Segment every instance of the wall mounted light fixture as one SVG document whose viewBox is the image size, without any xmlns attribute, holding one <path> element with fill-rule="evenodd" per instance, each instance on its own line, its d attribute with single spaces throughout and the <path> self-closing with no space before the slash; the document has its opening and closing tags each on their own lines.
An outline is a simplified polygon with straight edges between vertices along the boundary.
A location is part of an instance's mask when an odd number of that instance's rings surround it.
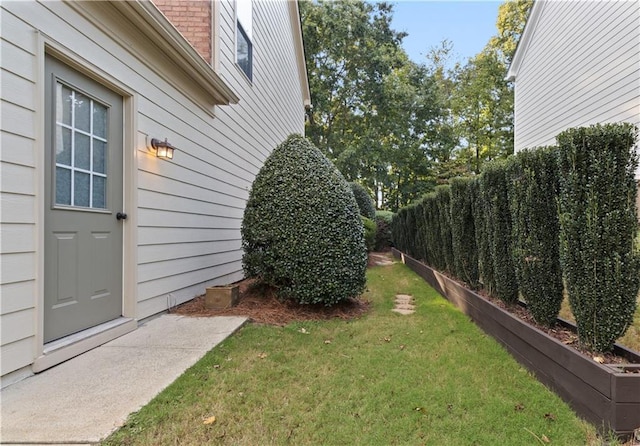
<svg viewBox="0 0 640 446">
<path fill-rule="evenodd" d="M 155 138 L 151 139 L 151 148 L 156 152 L 156 157 L 164 159 L 173 159 L 174 151 L 176 148 L 166 141 L 168 140 L 166 138 L 164 142 L 158 139 Z"/>
</svg>

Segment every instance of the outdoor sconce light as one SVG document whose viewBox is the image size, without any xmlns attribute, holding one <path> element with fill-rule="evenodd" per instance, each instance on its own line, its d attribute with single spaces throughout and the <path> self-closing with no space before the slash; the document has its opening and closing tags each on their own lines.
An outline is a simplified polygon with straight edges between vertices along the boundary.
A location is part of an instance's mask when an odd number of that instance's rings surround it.
<svg viewBox="0 0 640 446">
<path fill-rule="evenodd" d="M 151 139 L 151 148 L 156 152 L 156 157 L 164 159 L 173 159 L 173 155 L 176 148 L 166 141 L 168 140 L 162 141 L 155 138 Z"/>
</svg>

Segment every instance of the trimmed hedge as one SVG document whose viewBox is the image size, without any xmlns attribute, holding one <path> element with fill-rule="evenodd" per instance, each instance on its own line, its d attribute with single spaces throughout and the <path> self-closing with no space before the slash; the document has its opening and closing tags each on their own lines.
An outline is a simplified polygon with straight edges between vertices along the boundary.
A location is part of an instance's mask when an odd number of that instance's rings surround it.
<svg viewBox="0 0 640 446">
<path fill-rule="evenodd" d="M 364 229 L 365 245 L 368 252 L 372 252 L 375 246 L 376 228 L 376 223 L 372 220 L 366 217 L 361 215 L 360 217 L 363 224 Z"/>
<path fill-rule="evenodd" d="M 485 166 L 480 178 L 480 186 L 486 222 L 485 227 L 487 231 L 489 245 L 493 266 L 495 285 L 495 296 L 507 303 L 515 303 L 518 298 L 518 285 L 511 252 L 511 221 L 507 191 L 506 169 L 505 162 L 501 160 L 492 162 Z"/>
<path fill-rule="evenodd" d="M 452 240 L 451 217 L 451 206 L 450 202 L 451 194 L 449 185 L 442 185 L 435 188 L 436 205 L 439 223 L 440 232 L 439 237 L 439 241 L 441 248 L 443 269 L 452 274 L 455 270 Z"/>
<path fill-rule="evenodd" d="M 580 341 L 596 351 L 609 351 L 618 337 L 622 336 L 633 320 L 640 283 L 640 256 L 633 243 L 638 229 L 636 202 L 637 187 L 634 176 L 638 162 L 635 145 L 637 129 L 630 124 L 609 124 L 567 130 L 558 135 L 558 161 L 560 184 L 560 253 L 570 304 L 577 323 Z"/>
<path fill-rule="evenodd" d="M 363 186 L 355 182 L 348 183 L 351 188 L 359 209 L 360 215 L 364 216 L 371 220 L 375 220 L 375 208 L 374 203 L 370 195 Z"/>
<path fill-rule="evenodd" d="M 559 149 L 547 148 L 521 152 L 506 162 L 494 162 L 485 166 L 481 175 L 470 179 L 452 179 L 450 188 L 428 194 L 417 204 L 399 210 L 392 222 L 392 232 L 397 248 L 441 271 L 451 268 L 456 276 L 473 286 L 480 282 L 488 293 L 510 303 L 515 302 L 521 292 L 537 322 L 550 325 L 556 320 L 562 298 L 562 271 L 581 342 L 594 351 L 608 351 L 632 322 L 640 286 L 640 232 L 636 210 L 637 185 L 635 177 L 638 161 L 635 144 L 637 128 L 629 124 L 609 124 L 569 130 L 558 136 Z"/>
<path fill-rule="evenodd" d="M 558 189 L 558 179 L 556 163 L 556 147 L 550 147 L 523 151 L 510 158 L 507 165 L 508 193 L 512 227 L 513 260 L 520 291 L 536 321 L 544 325 L 550 326 L 556 322 L 563 298 L 563 286 L 559 252 L 559 227 L 557 207 Z"/>
<path fill-rule="evenodd" d="M 454 274 L 475 290 L 479 286 L 478 253 L 476 242 L 476 234 L 473 204 L 474 197 L 472 188 L 473 178 L 459 178 L 450 179 L 450 191 L 451 195 L 450 202 L 452 246 L 454 261 Z"/>
<path fill-rule="evenodd" d="M 484 197 L 480 185 L 480 177 L 474 177 L 471 187 L 471 191 L 473 196 L 473 209 L 476 237 L 476 245 L 478 249 L 478 265 L 479 279 L 485 289 L 489 294 L 493 295 L 495 291 L 495 277 L 493 263 L 489 240 L 489 227 L 487 218 L 485 214 Z"/>
<path fill-rule="evenodd" d="M 435 192 L 430 192 L 423 199 L 423 216 L 425 223 L 425 261 L 439 270 L 444 270 L 446 267 L 441 239 L 441 226 L 440 213 L 438 207 L 438 199 Z"/>
<path fill-rule="evenodd" d="M 276 288 L 280 298 L 292 299 L 302 304 L 322 303 L 328 306 L 359 294 L 364 290 L 366 278 L 367 254 L 364 239 L 364 230 L 355 199 L 347 182 L 331 162 L 310 142 L 300 135 L 291 135 L 272 152 L 254 180 L 244 214 L 242 225 L 243 266 L 247 277 L 255 277 Z"/>
<path fill-rule="evenodd" d="M 391 225 L 394 215 L 394 213 L 390 211 L 384 211 L 378 210 L 375 214 L 376 229 L 375 246 L 375 251 L 381 251 L 394 245 L 393 244 Z"/>
</svg>

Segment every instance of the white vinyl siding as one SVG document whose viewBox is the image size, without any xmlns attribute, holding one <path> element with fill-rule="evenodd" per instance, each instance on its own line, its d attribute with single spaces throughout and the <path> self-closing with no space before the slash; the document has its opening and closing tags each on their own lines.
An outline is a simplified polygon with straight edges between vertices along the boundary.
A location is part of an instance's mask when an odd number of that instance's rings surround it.
<svg viewBox="0 0 640 446">
<path fill-rule="evenodd" d="M 37 133 L 37 116 L 35 112 L 36 96 L 36 77 L 35 33 L 20 20 L 3 11 L 0 15 L 2 34 L 0 40 L 0 53 L 2 57 L 2 68 L 0 75 L 0 245 L 0 355 L 0 374 L 4 375 L 32 363 L 35 347 L 35 286 L 37 258 L 35 242 L 36 223 L 35 198 L 37 183 L 35 140 Z"/>
<path fill-rule="evenodd" d="M 515 92 L 515 151 L 530 147 L 555 143 L 555 135 L 568 128 L 593 124 L 625 121 L 640 125 L 640 20 L 640 5 L 633 1 L 556 2 L 548 1 L 540 5 L 542 9 L 517 72 Z"/>
<path fill-rule="evenodd" d="M 36 169 L 41 144 L 37 106 L 40 102 L 38 30 L 62 48 L 88 62 L 88 71 L 114 79 L 135 95 L 135 157 L 137 168 L 137 209 L 123 209 L 137 221 L 137 319 L 145 318 L 203 293 L 206 286 L 233 282 L 242 278 L 240 228 L 244 208 L 253 179 L 270 152 L 291 133 L 304 133 L 304 107 L 287 1 L 253 3 L 253 85 L 245 81 L 235 65 L 235 32 L 233 2 L 219 2 L 219 74 L 240 99 L 237 105 L 207 107 L 208 96 L 152 42 L 107 2 L 88 2 L 84 5 L 102 23 L 98 26 L 64 2 L 2 2 L 2 132 L 1 175 L 2 270 L 0 311 L 2 375 L 33 363 L 36 346 L 38 287 L 36 268 L 41 255 L 37 242 L 43 229 L 35 225 L 43 197 L 37 197 L 38 181 L 44 173 Z M 177 148 L 173 161 L 159 160 L 145 145 L 146 138 L 166 139 Z"/>
</svg>

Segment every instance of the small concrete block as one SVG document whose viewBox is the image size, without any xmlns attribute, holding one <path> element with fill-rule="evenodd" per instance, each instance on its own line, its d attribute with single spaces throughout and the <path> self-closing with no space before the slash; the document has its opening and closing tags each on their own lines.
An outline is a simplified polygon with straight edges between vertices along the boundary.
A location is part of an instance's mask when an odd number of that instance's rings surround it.
<svg viewBox="0 0 640 446">
<path fill-rule="evenodd" d="M 206 288 L 205 303 L 205 307 L 209 309 L 223 309 L 231 307 L 237 304 L 239 295 L 239 287 L 236 285 L 232 285 L 228 286 L 218 286 Z"/>
</svg>

